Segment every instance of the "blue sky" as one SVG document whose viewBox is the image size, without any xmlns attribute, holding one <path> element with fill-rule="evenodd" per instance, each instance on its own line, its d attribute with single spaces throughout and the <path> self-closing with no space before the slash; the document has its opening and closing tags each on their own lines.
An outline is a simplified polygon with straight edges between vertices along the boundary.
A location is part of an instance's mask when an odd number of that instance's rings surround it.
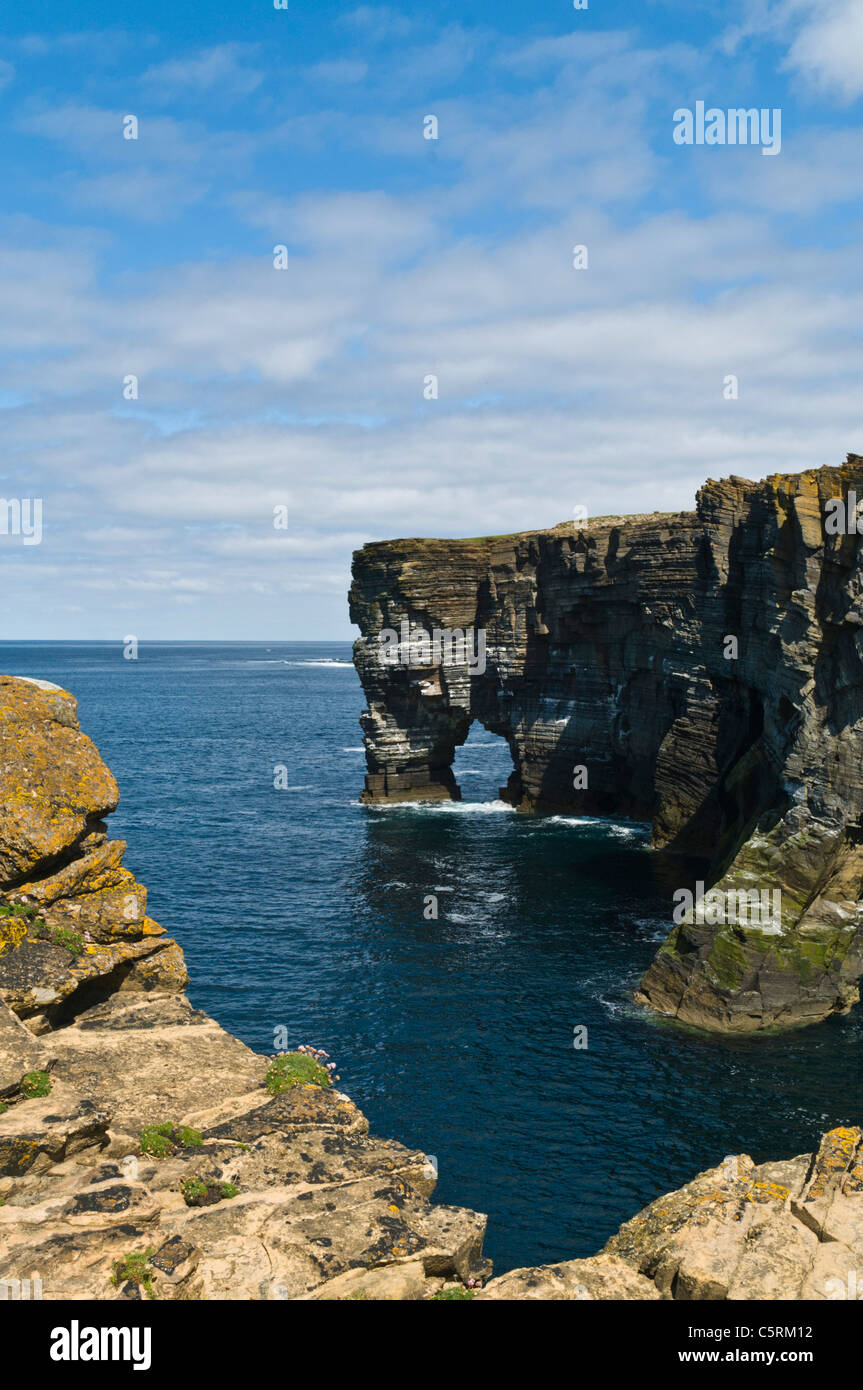
<svg viewBox="0 0 863 1390">
<path fill-rule="evenodd" d="M 42 544 L 0 533 L 4 638 L 349 638 L 346 597 L 351 551 L 366 540 L 409 535 L 478 535 L 555 524 L 584 504 L 591 515 L 688 508 L 704 478 L 798 470 L 861 451 L 863 5 L 857 0 L 711 0 L 565 3 L 360 6 L 293 0 L 285 13 L 268 0 L 48 3 L 4 15 L 0 27 L 0 420 L 3 426 L 0 497 L 43 499 Z M 675 145 L 674 111 L 694 104 L 782 109 L 782 152 L 767 158 L 758 147 Z M 288 246 L 288 269 L 273 269 L 273 246 Z M 573 269 L 573 246 L 588 246 L 588 269 Z M 125 116 L 137 116 L 138 140 L 123 140 Z M 438 117 L 438 140 L 422 138 L 426 116 Z M 273 508 L 288 507 L 288 529 L 274 529 Z M 127 376 L 138 377 L 138 399 L 123 396 Z M 438 399 L 423 396 L 427 376 L 438 377 Z M 727 376 L 739 378 L 738 399 L 725 398 Z"/>
</svg>

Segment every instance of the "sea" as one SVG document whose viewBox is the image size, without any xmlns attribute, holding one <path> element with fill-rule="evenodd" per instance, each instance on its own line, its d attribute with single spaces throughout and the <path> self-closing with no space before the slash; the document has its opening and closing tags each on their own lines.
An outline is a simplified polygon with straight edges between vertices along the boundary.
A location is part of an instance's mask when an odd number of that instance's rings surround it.
<svg viewBox="0 0 863 1390">
<path fill-rule="evenodd" d="M 77 696 L 80 721 L 117 777 L 122 797 L 109 829 L 129 843 L 125 863 L 149 889 L 149 912 L 182 944 L 190 973 L 190 1000 L 261 1054 L 305 1044 L 324 1049 L 336 1063 L 340 1085 L 368 1116 L 373 1131 L 435 1156 L 440 1176 L 435 1199 L 488 1214 L 486 1249 L 497 1270 L 592 1255 L 639 1208 L 732 1153 L 777 1160 L 810 1150 L 826 1127 L 860 1122 L 863 1111 L 863 1009 L 800 1032 L 750 1038 L 702 1036 L 651 1016 L 632 1002 L 633 988 L 671 926 L 671 889 L 643 824 L 609 819 L 520 815 L 498 799 L 512 765 L 506 743 L 475 723 L 454 764 L 462 802 L 372 809 L 359 803 L 365 765 L 358 719 L 365 704 L 348 643 L 141 643 L 136 660 L 125 658 L 123 643 L 0 643 L 0 672 L 52 680 Z"/>
</svg>

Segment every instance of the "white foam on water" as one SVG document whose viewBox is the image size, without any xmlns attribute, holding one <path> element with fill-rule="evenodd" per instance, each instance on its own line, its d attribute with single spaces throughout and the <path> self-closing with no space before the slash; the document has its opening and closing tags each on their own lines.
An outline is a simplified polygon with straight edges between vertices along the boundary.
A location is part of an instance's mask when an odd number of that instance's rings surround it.
<svg viewBox="0 0 863 1390">
<path fill-rule="evenodd" d="M 342 669 L 355 670 L 353 662 L 346 662 L 333 659 L 309 659 L 305 660 L 284 660 L 282 664 L 287 666 L 306 667 L 315 667 L 331 669 Z"/>
<path fill-rule="evenodd" d="M 518 814 L 511 805 L 502 801 L 496 801 L 476 803 L 459 801 L 402 801 L 389 804 L 383 803 L 369 803 L 366 809 L 391 814 L 406 810 L 435 814 L 488 814 L 501 813 Z"/>
</svg>

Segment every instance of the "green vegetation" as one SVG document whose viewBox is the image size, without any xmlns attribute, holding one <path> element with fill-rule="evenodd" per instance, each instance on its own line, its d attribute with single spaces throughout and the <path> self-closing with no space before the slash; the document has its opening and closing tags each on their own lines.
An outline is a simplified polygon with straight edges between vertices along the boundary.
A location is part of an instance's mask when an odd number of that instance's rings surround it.
<svg viewBox="0 0 863 1390">
<path fill-rule="evenodd" d="M 200 1207 L 212 1205 L 224 1199 L 236 1197 L 238 1189 L 233 1183 L 194 1176 L 181 1181 L 180 1188 L 186 1205 L 190 1207 Z"/>
<path fill-rule="evenodd" d="M 145 1127 L 142 1131 L 140 1137 L 141 1154 L 159 1159 L 169 1156 L 174 1150 L 174 1145 L 172 1140 L 173 1126 L 169 1121 L 157 1125 Z"/>
<path fill-rule="evenodd" d="M 83 934 L 74 930 L 42 924 L 39 934 L 40 938 L 49 940 L 53 944 L 61 947 L 76 955 L 82 954 L 85 948 L 85 940 Z"/>
<path fill-rule="evenodd" d="M 152 1282 L 154 1273 L 149 1267 L 149 1259 L 155 1252 L 155 1247 L 150 1247 L 146 1252 L 128 1254 L 113 1263 L 112 1283 L 116 1288 L 125 1283 L 130 1282 L 143 1289 L 148 1298 L 155 1299 L 156 1295 Z"/>
<path fill-rule="evenodd" d="M 26 1074 L 20 1084 L 20 1089 L 25 1098 L 38 1098 L 48 1096 L 51 1090 L 51 1081 L 47 1071 L 34 1071 Z"/>
<path fill-rule="evenodd" d="M 264 1083 L 271 1095 L 277 1095 L 293 1087 L 311 1085 L 325 1088 L 331 1086 L 331 1077 L 325 1066 L 314 1057 L 302 1052 L 289 1052 L 274 1058 L 268 1069 Z"/>
<path fill-rule="evenodd" d="M 147 1126 L 141 1131 L 140 1140 L 141 1153 L 156 1159 L 167 1158 L 181 1148 L 197 1148 L 203 1145 L 201 1132 L 187 1126 L 177 1127 L 170 1122 L 161 1122 L 155 1125 Z"/>
<path fill-rule="evenodd" d="M 442 1290 L 430 1297 L 427 1301 L 456 1301 L 471 1300 L 475 1298 L 475 1292 L 469 1289 L 463 1288 L 452 1288 Z"/>
</svg>

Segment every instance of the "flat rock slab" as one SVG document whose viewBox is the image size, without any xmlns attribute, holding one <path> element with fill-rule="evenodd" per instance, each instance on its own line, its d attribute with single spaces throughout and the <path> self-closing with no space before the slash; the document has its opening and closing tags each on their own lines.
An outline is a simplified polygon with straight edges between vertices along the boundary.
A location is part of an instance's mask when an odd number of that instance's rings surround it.
<svg viewBox="0 0 863 1390">
<path fill-rule="evenodd" d="M 212 1103 L 214 1097 L 242 1096 L 258 1086 L 261 1103 L 267 1099 L 262 1084 L 269 1060 L 254 1053 L 179 995 L 119 994 L 79 1016 L 74 1024 L 51 1033 L 51 1044 L 57 1056 L 56 1074 L 98 1104 L 110 1104 L 113 1114 L 112 1131 L 123 1153 L 144 1127 L 166 1121 L 179 1123 L 186 1113 Z"/>
<path fill-rule="evenodd" d="M 23 1077 L 29 1072 L 48 1070 L 54 1061 L 54 1053 L 30 1032 L 0 998 L 0 1097 L 9 1096 L 17 1090 Z"/>
<path fill-rule="evenodd" d="M 111 1115 L 110 1110 L 78 1095 L 71 1087 L 55 1083 L 49 1096 L 19 1101 L 0 1116 L 0 1177 L 18 1178 L 31 1171 L 40 1172 L 82 1150 L 103 1145 Z"/>
<path fill-rule="evenodd" d="M 631 1300 L 642 1301 L 659 1300 L 661 1296 L 654 1283 L 623 1261 L 611 1256 L 600 1255 L 592 1258 L 570 1261 L 550 1266 L 516 1269 L 490 1281 L 476 1296 L 476 1301 L 506 1301 L 511 1300 L 556 1301 Z"/>
</svg>

